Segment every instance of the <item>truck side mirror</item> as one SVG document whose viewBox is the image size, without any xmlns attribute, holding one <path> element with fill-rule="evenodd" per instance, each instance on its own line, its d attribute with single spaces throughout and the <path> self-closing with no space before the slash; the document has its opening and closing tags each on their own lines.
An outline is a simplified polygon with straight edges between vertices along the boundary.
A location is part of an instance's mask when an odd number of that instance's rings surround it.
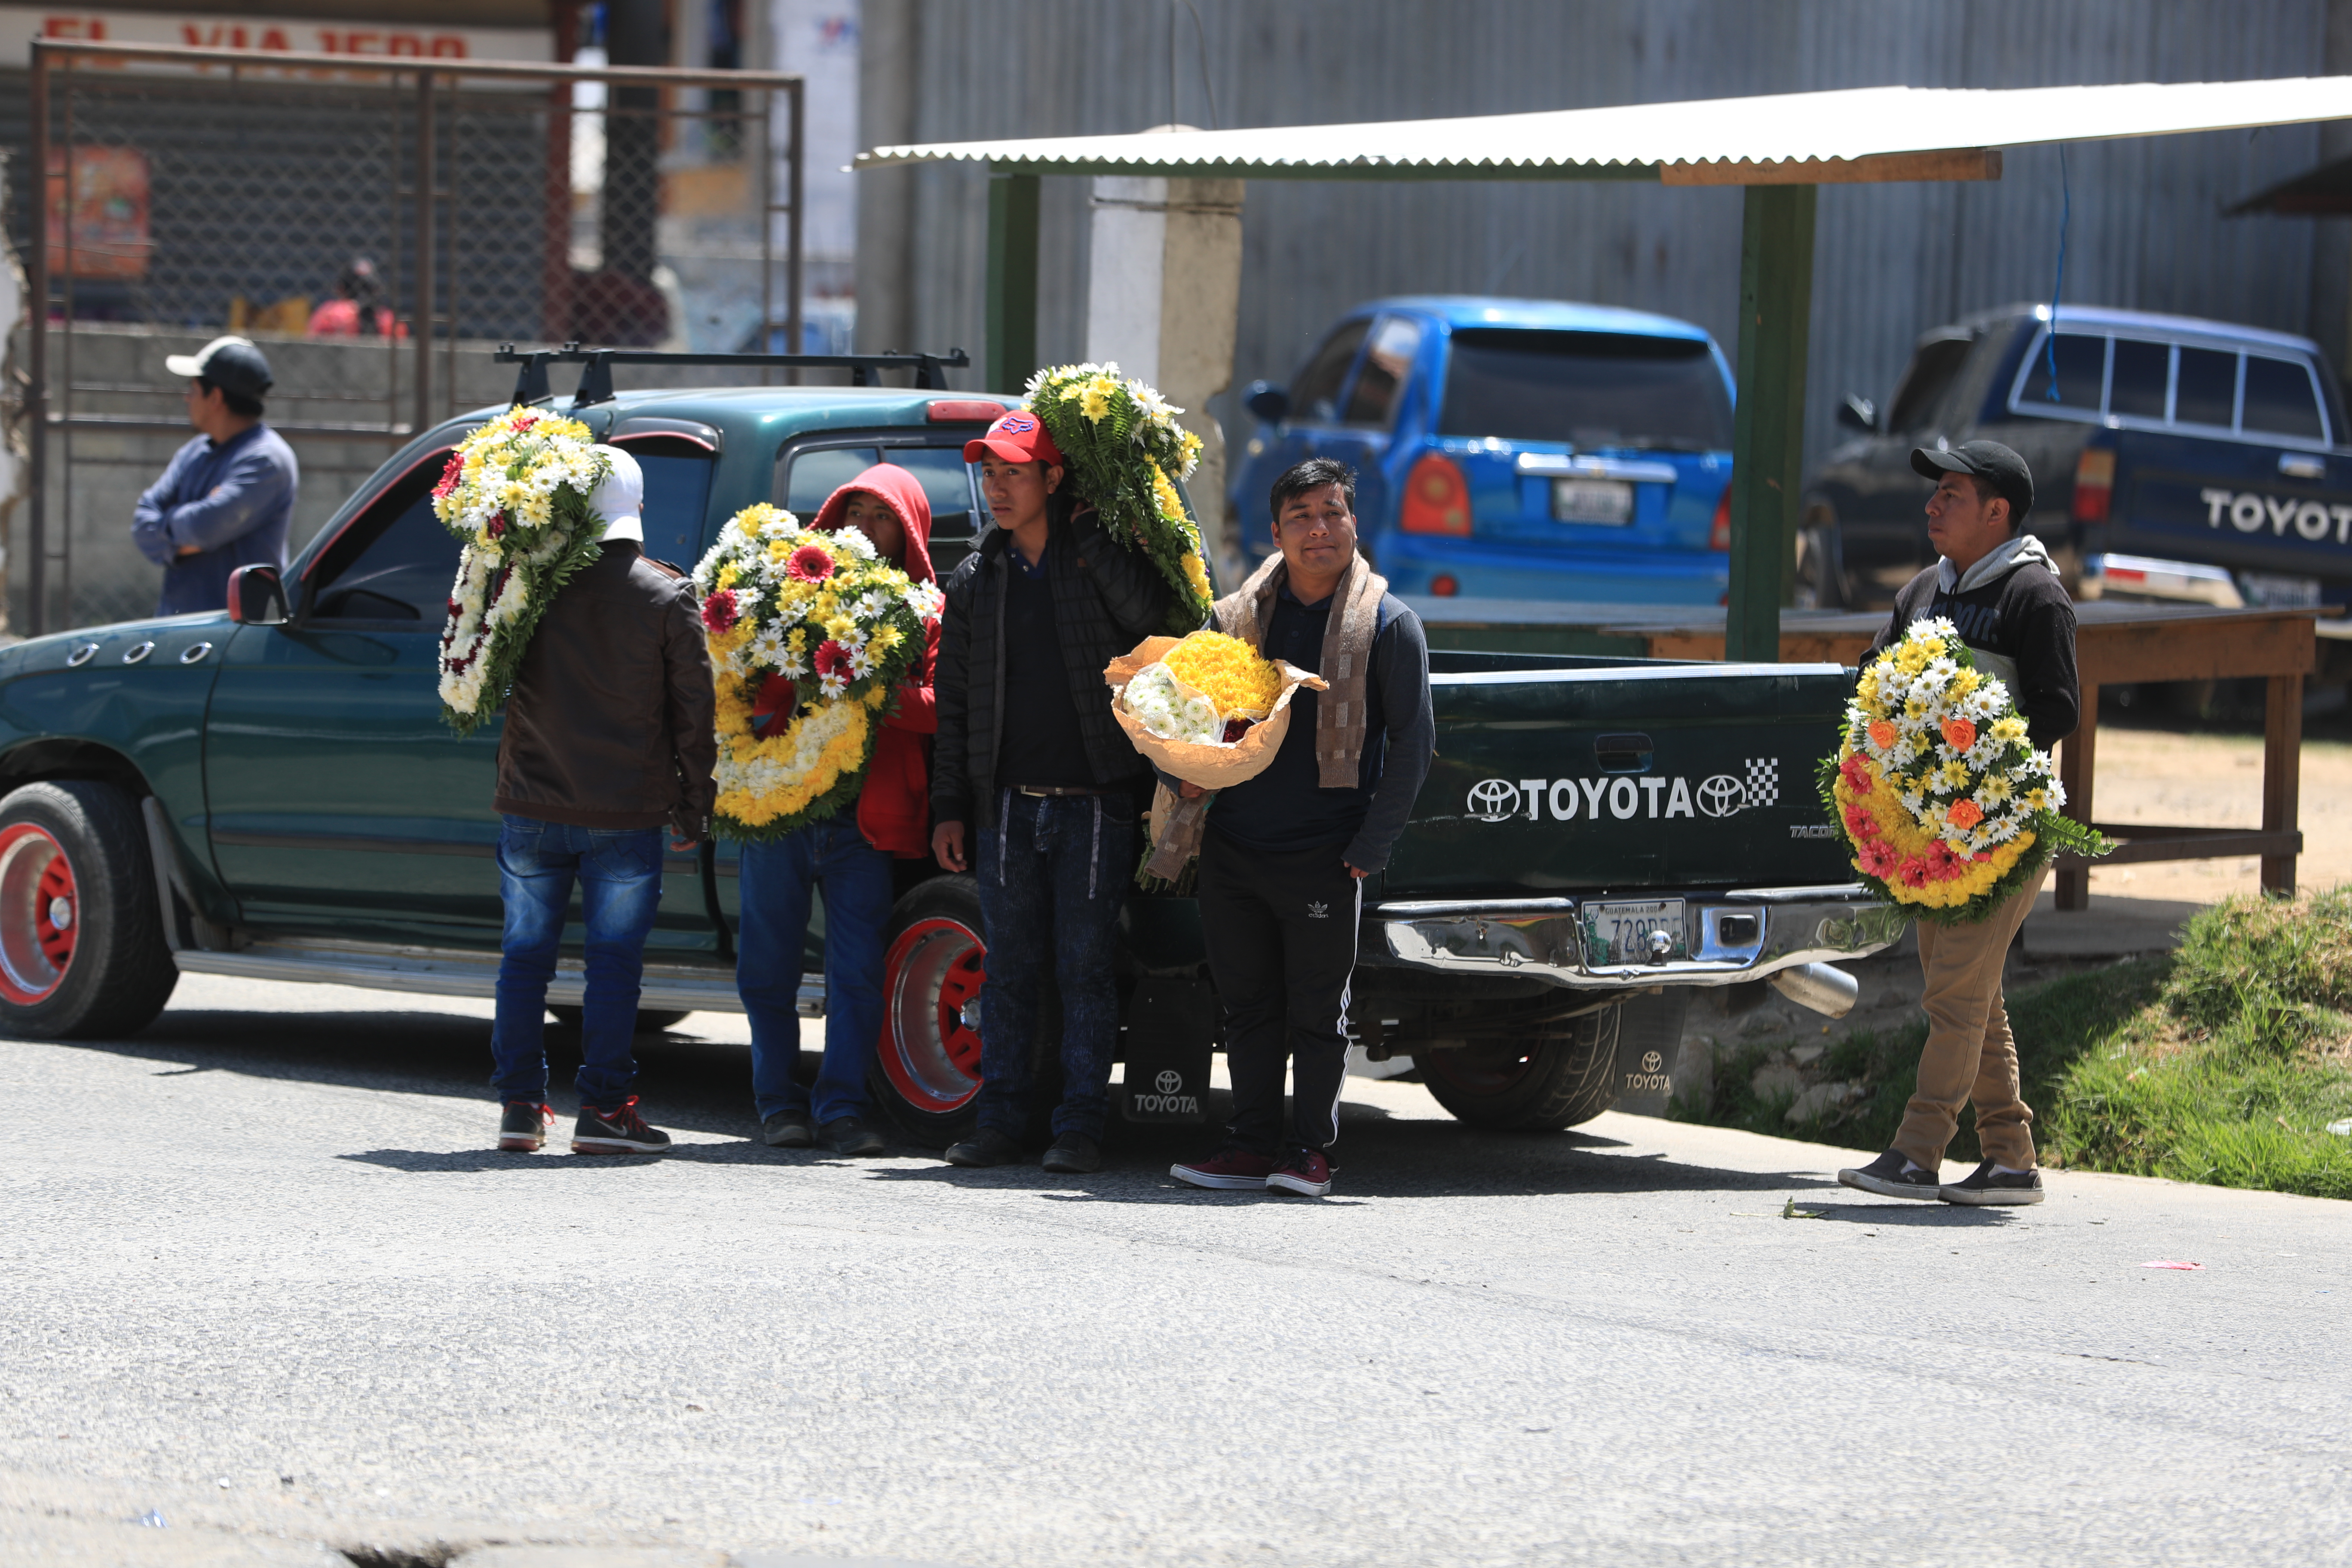
<svg viewBox="0 0 2352 1568">
<path fill-rule="evenodd" d="M 1865 433 L 1875 433 L 1877 426 L 1877 411 L 1874 401 L 1856 395 L 1848 395 L 1836 411 L 1836 422 L 1843 426 Z"/>
<path fill-rule="evenodd" d="M 1270 424 L 1279 424 L 1286 416 L 1291 405 L 1286 391 L 1263 380 L 1254 381 L 1245 390 L 1243 400 L 1245 408 L 1262 421 Z"/>
<path fill-rule="evenodd" d="M 232 623 L 270 626 L 286 624 L 289 618 L 288 603 L 279 569 L 267 564 L 248 564 L 233 570 L 227 584 L 227 612 Z"/>
</svg>

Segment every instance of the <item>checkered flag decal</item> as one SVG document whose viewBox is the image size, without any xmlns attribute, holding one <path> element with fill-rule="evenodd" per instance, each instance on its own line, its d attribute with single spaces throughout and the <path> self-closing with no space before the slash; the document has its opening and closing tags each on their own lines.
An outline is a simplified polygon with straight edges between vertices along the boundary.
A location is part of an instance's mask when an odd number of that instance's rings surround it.
<svg viewBox="0 0 2352 1568">
<path fill-rule="evenodd" d="M 1779 794 L 1778 774 L 1780 762 L 1778 758 L 1765 759 L 1747 759 L 1744 806 L 1750 809 L 1776 805 Z"/>
</svg>

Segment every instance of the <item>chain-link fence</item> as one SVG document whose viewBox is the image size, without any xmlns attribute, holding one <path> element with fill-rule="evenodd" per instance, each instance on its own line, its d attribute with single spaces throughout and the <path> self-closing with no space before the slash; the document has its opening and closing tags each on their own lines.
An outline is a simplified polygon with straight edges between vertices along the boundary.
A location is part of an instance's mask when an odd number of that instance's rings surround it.
<svg viewBox="0 0 2352 1568">
<path fill-rule="evenodd" d="M 254 338 L 273 363 L 268 422 L 294 444 L 303 472 L 292 538 L 298 546 L 400 440 L 453 412 L 502 399 L 513 377 L 488 352 L 501 341 L 727 351 L 800 348 L 801 79 L 770 73 L 490 64 L 41 42 L 35 45 L 8 231 L 30 279 L 32 330 L 16 356 L 30 375 L 31 492 L 16 510 L 9 589 L 13 621 L 29 633 L 151 612 L 161 575 L 130 544 L 132 505 L 190 433 L 179 382 L 163 363 L 226 331 Z"/>
</svg>

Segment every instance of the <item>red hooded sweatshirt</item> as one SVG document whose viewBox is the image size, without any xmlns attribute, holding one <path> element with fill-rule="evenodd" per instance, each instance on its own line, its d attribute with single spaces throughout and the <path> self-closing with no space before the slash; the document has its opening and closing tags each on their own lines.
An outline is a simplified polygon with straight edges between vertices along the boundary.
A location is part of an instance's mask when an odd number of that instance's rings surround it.
<svg viewBox="0 0 2352 1568">
<path fill-rule="evenodd" d="M 926 621 L 926 646 L 910 677 L 899 687 L 896 707 L 878 734 L 857 805 L 856 820 L 861 832 L 875 847 L 900 858 L 919 858 L 929 853 L 928 774 L 924 737 L 937 731 L 934 679 L 940 628 L 936 616 Z M 832 493 L 819 510 L 813 527 L 829 531 L 844 527 L 848 499 L 860 490 L 878 498 L 894 512 L 905 533 L 903 569 L 918 584 L 937 581 L 927 547 L 931 509 L 919 478 L 904 468 L 884 463 L 866 469 Z M 755 717 L 790 709 L 794 698 L 792 684 L 780 676 L 771 676 L 756 697 Z"/>
</svg>

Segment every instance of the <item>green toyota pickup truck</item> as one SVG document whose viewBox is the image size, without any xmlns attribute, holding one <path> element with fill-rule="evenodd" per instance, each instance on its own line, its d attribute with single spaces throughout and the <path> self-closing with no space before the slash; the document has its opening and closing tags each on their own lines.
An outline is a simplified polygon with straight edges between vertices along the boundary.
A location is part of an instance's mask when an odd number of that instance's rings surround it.
<svg viewBox="0 0 2352 1568">
<path fill-rule="evenodd" d="M 283 574 L 249 567 L 223 610 L 66 632 L 0 649 L 0 1024 L 25 1037 L 121 1037 L 152 1021 L 183 973 L 338 983 L 445 995 L 491 995 L 500 930 L 492 788 L 499 722 L 459 740 L 438 719 L 435 653 L 458 547 L 430 513 L 429 487 L 483 409 L 413 439 L 335 513 Z M 1832 665 L 1728 666 L 1441 651 L 1432 656 L 1439 753 L 1389 870 L 1368 885 L 1352 1032 L 1372 1062 L 1409 1057 L 1449 1111 L 1479 1125 L 1559 1129 L 1628 1100 L 1661 1100 L 1673 1047 L 1655 1020 L 1693 989 L 1763 982 L 1827 1012 L 1851 1003 L 1853 983 L 1829 964 L 1887 946 L 1905 921 L 1853 884 L 1809 784 L 1815 761 L 1829 751 L 1850 677 Z M 961 444 L 1003 410 L 1004 399 L 926 391 L 745 387 L 614 394 L 601 364 L 572 411 L 645 469 L 648 553 L 686 564 L 740 507 L 771 500 L 808 515 L 835 485 L 879 459 L 911 468 L 929 492 L 941 572 L 960 559 L 986 516 Z M 902 861 L 873 1089 L 912 1135 L 942 1142 L 963 1130 L 975 1092 L 984 942 L 970 879 Z M 1193 903 L 1138 893 L 1125 916 L 1125 1117 L 1139 1122 L 1200 1122 L 1217 1022 Z M 641 1003 L 650 1025 L 698 1009 L 734 1010 L 735 849 L 723 842 L 669 861 Z M 560 1013 L 581 996 L 576 948 L 551 993 Z M 824 998 L 814 953 L 801 1010 L 820 1016 Z"/>
</svg>

